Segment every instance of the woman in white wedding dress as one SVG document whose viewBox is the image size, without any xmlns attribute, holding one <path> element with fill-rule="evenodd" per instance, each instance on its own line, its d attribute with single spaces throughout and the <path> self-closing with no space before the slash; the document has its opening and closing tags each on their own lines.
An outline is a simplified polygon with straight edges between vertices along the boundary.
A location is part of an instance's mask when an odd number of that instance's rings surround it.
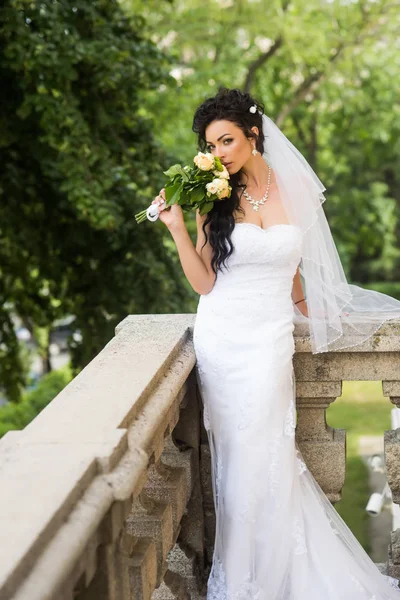
<svg viewBox="0 0 400 600">
<path fill-rule="evenodd" d="M 262 132 L 262 107 L 248 94 L 223 88 L 216 96 L 205 101 L 196 111 L 193 128 L 198 135 L 200 148 L 219 156 L 229 170 L 233 192 L 230 199 L 218 202 L 206 217 L 197 216 L 198 240 L 195 250 L 184 227 L 181 209 L 175 205 L 159 214 L 174 237 L 185 274 L 200 296 L 194 329 L 194 345 L 197 361 L 197 376 L 204 407 L 204 422 L 210 443 L 213 487 L 216 516 L 216 531 L 213 561 L 208 583 L 207 600 L 387 600 L 400 598 L 397 580 L 381 574 L 326 497 L 304 463 L 295 441 L 295 384 L 292 361 L 294 352 L 293 334 L 295 318 L 309 319 L 314 343 L 320 332 L 309 314 L 312 285 L 303 290 L 300 274 L 306 257 L 313 261 L 303 221 L 296 222 L 289 205 L 283 202 L 284 188 L 279 183 L 279 171 L 263 158 L 266 139 Z M 330 343 L 337 343 L 339 335 L 324 338 Z"/>
</svg>

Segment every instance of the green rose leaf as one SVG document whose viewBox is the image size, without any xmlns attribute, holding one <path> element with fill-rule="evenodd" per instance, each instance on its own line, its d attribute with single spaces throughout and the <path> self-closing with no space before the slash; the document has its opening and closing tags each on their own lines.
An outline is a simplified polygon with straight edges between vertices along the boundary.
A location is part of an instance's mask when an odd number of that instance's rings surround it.
<svg viewBox="0 0 400 600">
<path fill-rule="evenodd" d="M 205 191 L 203 187 L 198 187 L 194 189 L 190 195 L 190 201 L 194 204 L 201 202 L 205 195 Z"/>
<path fill-rule="evenodd" d="M 190 192 L 186 189 L 185 188 L 183 184 L 183 186 L 180 195 L 179 204 L 182 206 L 188 204 L 190 200 Z"/>
<path fill-rule="evenodd" d="M 163 172 L 167 177 L 172 178 L 179 174 L 180 176 L 183 172 L 184 173 L 186 177 L 186 174 L 181 165 L 180 164 L 176 164 L 171 166 L 168 170 Z"/>
<path fill-rule="evenodd" d="M 168 204 L 169 204 L 178 189 L 182 186 L 182 181 L 178 178 L 174 180 L 169 182 L 165 185 L 165 196 L 167 203 Z"/>
<path fill-rule="evenodd" d="M 179 204 L 181 193 L 183 189 L 183 183 L 181 182 L 177 182 L 177 185 L 169 189 L 169 198 L 167 195 L 167 189 L 165 189 L 165 195 L 167 200 L 166 205 L 170 206 L 177 203 Z"/>
<path fill-rule="evenodd" d="M 199 213 L 201 215 L 203 215 L 209 212 L 213 207 L 213 202 L 207 202 L 200 208 Z"/>
</svg>

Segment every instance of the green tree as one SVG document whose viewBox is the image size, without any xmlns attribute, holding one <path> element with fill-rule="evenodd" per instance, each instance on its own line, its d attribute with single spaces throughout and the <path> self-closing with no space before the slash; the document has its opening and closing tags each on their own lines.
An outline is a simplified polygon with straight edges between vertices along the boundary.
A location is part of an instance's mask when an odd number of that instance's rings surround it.
<svg viewBox="0 0 400 600">
<path fill-rule="evenodd" d="M 0 438 L 10 430 L 21 430 L 41 412 L 53 399 L 72 379 L 72 373 L 69 367 L 67 366 L 59 370 L 50 372 L 42 378 L 37 386 L 34 390 L 24 393 L 20 403 L 10 403 L 0 407 Z"/>
<path fill-rule="evenodd" d="M 180 264 L 159 224 L 138 226 L 132 216 L 147 205 L 163 183 L 162 171 L 174 160 L 153 137 L 151 121 L 143 111 L 142 98 L 144 91 L 176 83 L 169 75 L 170 60 L 148 37 L 143 16 L 125 16 L 117 2 L 108 0 L 83 1 L 53 0 L 45 3 L 29 0 L 5 0 L 0 11 L 0 39 L 3 50 L 0 60 L 0 291 L 0 383 L 11 400 L 18 400 L 26 380 L 11 317 L 18 314 L 33 332 L 50 327 L 54 320 L 69 312 L 76 316 L 75 326 L 80 328 L 84 341 L 72 345 L 74 367 L 79 368 L 85 365 L 111 337 L 116 323 L 128 313 L 182 311 L 193 298 L 182 284 Z"/>
<path fill-rule="evenodd" d="M 178 83 L 178 91 L 168 89 L 150 90 L 146 93 L 148 113 L 157 112 L 159 137 L 165 145 L 190 157 L 194 141 L 191 124 L 194 109 L 204 98 L 215 94 L 219 85 L 247 90 L 264 101 L 266 111 L 305 155 L 327 187 L 326 211 L 349 279 L 355 282 L 398 281 L 400 277 L 399 255 L 400 155 L 400 112 L 397 87 L 400 15 L 400 2 L 383 0 L 353 2 L 342 0 L 273 0 L 269 2 L 243 2 L 239 0 L 187 0 L 163 5 L 155 11 L 155 0 L 124 0 L 125 7 L 145 15 L 154 40 L 174 59 L 173 73 Z"/>
</svg>

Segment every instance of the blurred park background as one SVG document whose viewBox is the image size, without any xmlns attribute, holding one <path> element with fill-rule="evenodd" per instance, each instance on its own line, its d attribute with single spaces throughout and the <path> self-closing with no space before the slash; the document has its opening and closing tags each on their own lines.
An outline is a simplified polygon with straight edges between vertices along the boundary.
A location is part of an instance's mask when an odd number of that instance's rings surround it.
<svg viewBox="0 0 400 600">
<path fill-rule="evenodd" d="M 23 428 L 103 347 L 113 335 L 115 325 L 130 313 L 195 313 L 198 297 L 185 280 L 170 233 L 161 222 L 136 224 L 133 215 L 146 207 L 164 184 L 163 172 L 171 163 L 191 161 L 198 148 L 191 128 L 194 109 L 206 98 L 216 93 L 220 85 L 247 90 L 264 103 L 266 112 L 305 155 L 327 188 L 325 210 L 349 281 L 400 297 L 400 108 L 398 87 L 400 60 L 400 0 L 91 0 L 4 0 L 0 9 L 0 297 L 0 437 L 9 429 Z M 365 429 L 379 432 L 390 427 L 390 402 L 374 394 L 363 414 Z M 338 402 L 327 412 L 339 427 L 359 427 L 359 411 L 344 408 Z M 194 243 L 196 238 L 195 218 L 191 215 L 185 217 Z M 355 398 L 348 392 L 345 402 L 350 406 Z M 357 536 L 363 539 L 364 515 Z"/>
</svg>

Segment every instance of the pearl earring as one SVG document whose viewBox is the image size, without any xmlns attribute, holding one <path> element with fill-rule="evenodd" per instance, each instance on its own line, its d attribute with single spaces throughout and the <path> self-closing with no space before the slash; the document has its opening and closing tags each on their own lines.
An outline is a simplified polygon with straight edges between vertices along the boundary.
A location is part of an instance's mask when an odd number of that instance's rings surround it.
<svg viewBox="0 0 400 600">
<path fill-rule="evenodd" d="M 259 152 L 255 149 L 257 148 L 253 148 L 252 153 L 255 157 L 258 153 Z"/>
</svg>

